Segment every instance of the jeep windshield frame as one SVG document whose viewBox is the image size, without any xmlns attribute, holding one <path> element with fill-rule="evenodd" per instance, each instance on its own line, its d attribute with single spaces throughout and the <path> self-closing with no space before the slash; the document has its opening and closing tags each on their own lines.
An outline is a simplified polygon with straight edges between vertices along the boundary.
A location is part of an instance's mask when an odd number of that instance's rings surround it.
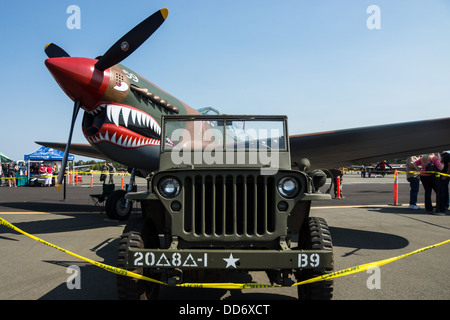
<svg viewBox="0 0 450 320">
<path fill-rule="evenodd" d="M 265 115 L 250 116 L 244 115 L 167 115 L 162 117 L 162 137 L 166 137 L 165 143 L 161 143 L 160 169 L 193 167 L 236 168 L 240 167 L 245 168 L 253 167 L 257 168 L 290 169 L 289 140 L 286 116 L 274 115 L 269 116 Z"/>
</svg>

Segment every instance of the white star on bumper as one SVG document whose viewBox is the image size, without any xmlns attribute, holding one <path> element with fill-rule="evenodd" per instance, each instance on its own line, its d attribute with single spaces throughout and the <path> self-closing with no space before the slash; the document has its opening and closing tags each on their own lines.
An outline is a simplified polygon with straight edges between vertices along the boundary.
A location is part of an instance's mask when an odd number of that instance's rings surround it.
<svg viewBox="0 0 450 320">
<path fill-rule="evenodd" d="M 227 262 L 226 268 L 231 267 L 231 266 L 235 268 L 237 268 L 236 263 L 239 259 L 240 258 L 234 258 L 232 254 L 232 252 L 229 257 L 230 258 L 223 258 L 224 261 Z"/>
</svg>

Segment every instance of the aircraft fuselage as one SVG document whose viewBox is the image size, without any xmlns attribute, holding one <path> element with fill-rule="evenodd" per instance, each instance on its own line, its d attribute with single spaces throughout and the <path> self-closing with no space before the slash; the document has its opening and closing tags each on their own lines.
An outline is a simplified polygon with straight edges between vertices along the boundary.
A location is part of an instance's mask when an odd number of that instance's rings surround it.
<svg viewBox="0 0 450 320">
<path fill-rule="evenodd" d="M 77 58 L 51 58 L 46 60 L 46 64 L 55 79 L 67 95 L 73 100 L 80 100 L 84 111 L 82 129 L 86 139 L 95 149 L 109 158 L 129 166 L 147 171 L 158 170 L 161 136 L 161 116 L 169 114 L 198 114 L 198 112 L 123 65 L 118 64 L 102 72 L 94 68 L 97 59 Z"/>
</svg>

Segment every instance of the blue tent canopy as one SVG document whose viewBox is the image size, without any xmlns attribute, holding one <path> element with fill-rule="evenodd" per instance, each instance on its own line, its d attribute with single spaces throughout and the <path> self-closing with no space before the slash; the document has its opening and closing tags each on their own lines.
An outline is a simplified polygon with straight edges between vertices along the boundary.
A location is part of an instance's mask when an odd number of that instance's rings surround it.
<svg viewBox="0 0 450 320">
<path fill-rule="evenodd" d="M 43 146 L 39 149 L 33 153 L 24 155 L 24 160 L 40 160 L 47 161 L 45 160 L 58 161 L 62 161 L 64 154 L 64 152 Z M 71 154 L 69 154 L 68 160 L 73 161 L 75 157 Z"/>
</svg>

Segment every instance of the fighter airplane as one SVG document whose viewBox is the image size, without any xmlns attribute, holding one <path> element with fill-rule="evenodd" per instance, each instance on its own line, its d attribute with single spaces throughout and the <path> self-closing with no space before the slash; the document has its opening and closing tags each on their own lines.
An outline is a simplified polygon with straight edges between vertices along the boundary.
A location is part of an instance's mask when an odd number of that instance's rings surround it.
<svg viewBox="0 0 450 320">
<path fill-rule="evenodd" d="M 168 9 L 161 9 L 150 16 L 122 37 L 102 56 L 95 59 L 89 58 L 70 57 L 68 53 L 53 43 L 46 44 L 45 52 L 49 58 L 44 63 L 61 88 L 74 102 L 73 115 L 67 143 L 37 142 L 38 144 L 65 151 L 62 168 L 66 167 L 68 152 L 90 157 L 113 160 L 140 171 L 144 174 L 158 169 L 159 154 L 161 141 L 166 139 L 161 137 L 161 115 L 174 115 L 199 114 L 199 112 L 147 80 L 136 72 L 119 64 L 151 36 L 162 24 L 168 16 Z M 300 163 L 302 158 L 308 158 L 312 164 L 310 170 L 316 168 L 335 168 L 347 165 L 365 163 L 382 159 L 390 159 L 428 152 L 433 152 L 450 149 L 450 118 L 420 121 L 290 136 L 290 150 L 292 157 L 292 163 Z M 74 124 L 80 107 L 84 110 L 82 125 L 83 133 L 89 144 L 71 144 Z M 57 186 L 61 187 L 64 171 L 62 170 L 57 180 Z"/>
</svg>

